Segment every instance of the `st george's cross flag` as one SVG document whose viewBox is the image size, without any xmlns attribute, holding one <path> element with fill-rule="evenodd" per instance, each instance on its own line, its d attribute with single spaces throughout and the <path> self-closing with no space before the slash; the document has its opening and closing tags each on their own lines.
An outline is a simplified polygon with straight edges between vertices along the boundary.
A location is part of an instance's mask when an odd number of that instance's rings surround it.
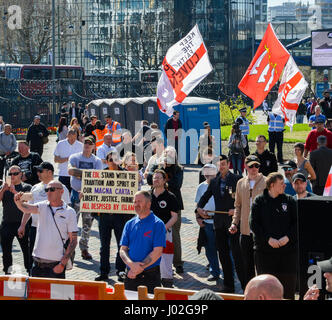
<svg viewBox="0 0 332 320">
<path fill-rule="evenodd" d="M 327 179 L 324 189 L 323 196 L 332 196 L 332 166 L 331 166 Z"/>
<path fill-rule="evenodd" d="M 157 87 L 157 103 L 160 110 L 170 116 L 172 115 L 174 106 L 180 104 L 189 94 L 213 69 L 208 57 L 208 53 L 197 25 L 183 38 L 171 47 L 167 52 L 162 64 L 163 69 Z"/>
<path fill-rule="evenodd" d="M 300 102 L 304 93 L 308 86 L 308 84 L 303 75 L 297 66 L 291 55 L 283 71 L 282 77 L 280 83 L 278 93 L 278 97 L 274 104 L 272 108 L 272 112 L 281 115 L 285 119 L 285 123 L 292 129 L 293 126 L 296 122 L 296 113 Z"/>
<path fill-rule="evenodd" d="M 271 23 L 269 23 L 263 38 L 258 48 L 254 57 L 239 84 L 238 87 L 243 93 L 254 101 L 254 109 L 261 105 L 268 93 L 279 79 L 283 69 L 288 60 L 290 54 L 281 43 L 276 36 Z"/>
</svg>

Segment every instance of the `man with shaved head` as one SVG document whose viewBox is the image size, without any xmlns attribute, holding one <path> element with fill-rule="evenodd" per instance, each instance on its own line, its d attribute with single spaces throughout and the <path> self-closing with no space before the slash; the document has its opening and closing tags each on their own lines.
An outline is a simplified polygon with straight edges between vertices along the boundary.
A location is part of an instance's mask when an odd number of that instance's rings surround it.
<svg viewBox="0 0 332 320">
<path fill-rule="evenodd" d="M 16 205 L 23 213 L 39 214 L 39 220 L 37 230 L 36 240 L 32 255 L 34 262 L 32 273 L 32 277 L 57 278 L 64 279 L 66 267 L 67 263 L 75 249 L 77 244 L 77 234 L 78 230 L 75 210 L 66 204 L 62 199 L 62 195 L 64 191 L 62 183 L 58 181 L 52 180 L 47 185 L 45 189 L 48 200 L 41 201 L 33 204 L 28 204 L 23 196 L 23 192 L 15 193 L 14 200 Z M 65 249 L 65 243 L 69 240 L 68 244 Z"/>
<path fill-rule="evenodd" d="M 244 300 L 282 300 L 284 291 L 283 286 L 279 280 L 275 276 L 267 274 L 261 274 L 251 279 L 248 283 L 245 289 L 244 296 Z"/>
</svg>

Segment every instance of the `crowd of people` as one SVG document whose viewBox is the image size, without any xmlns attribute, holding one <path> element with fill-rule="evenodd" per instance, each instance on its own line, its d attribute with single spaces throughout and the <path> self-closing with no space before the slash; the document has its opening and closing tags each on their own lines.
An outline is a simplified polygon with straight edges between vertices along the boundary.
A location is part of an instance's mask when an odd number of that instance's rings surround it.
<svg viewBox="0 0 332 320">
<path fill-rule="evenodd" d="M 3 256 L 3 271 L 9 275 L 11 271 L 13 238 L 17 238 L 21 247 L 26 271 L 31 276 L 54 278 L 65 278 L 65 271 L 71 269 L 75 256 L 75 250 L 78 245 L 83 259 L 90 260 L 89 241 L 93 220 L 98 222 L 100 245 L 100 271 L 94 281 L 108 281 L 110 272 L 111 238 L 113 229 L 118 250 L 115 257 L 115 265 L 118 281 L 123 281 L 127 290 L 137 290 L 138 285 L 146 285 L 151 294 L 155 286 L 174 287 L 173 273 L 184 273 L 181 239 L 181 212 L 185 209 L 181 189 L 183 184 L 184 170 L 178 160 L 182 124 L 177 110 L 168 121 L 163 134 L 156 123 L 141 122 L 141 129 L 133 136 L 108 114 L 101 120 L 81 106 L 71 102 L 69 109 L 65 103 L 61 110 L 53 162 L 58 167 L 56 172 L 53 164 L 42 159 L 44 145 L 47 141 L 48 133 L 39 116 L 35 116 L 28 132 L 26 141 L 17 142 L 10 124 L 5 124 L 0 136 L 0 177 L 3 181 L 0 196 L 3 207 L 3 215 L 0 233 Z M 332 133 L 325 127 L 328 115 L 324 121 L 316 105 L 315 116 L 308 124 L 312 128 L 305 143 L 294 144 L 294 159 L 285 161 L 282 152 L 285 121 L 280 115 L 268 112 L 269 137 L 260 134 L 256 138 L 256 150 L 250 154 L 248 137 L 250 130 L 245 108 L 240 109 L 240 115 L 235 121 L 228 144 L 229 154 L 215 154 L 216 147 L 209 123 L 203 122 L 204 134 L 199 138 L 197 162 L 201 167 L 195 199 L 196 205 L 195 216 L 200 229 L 199 238 L 200 246 L 204 247 L 210 274 L 207 280 L 219 282 L 223 279 L 220 292 L 235 293 L 235 274 L 246 297 L 268 297 L 271 292 L 259 294 L 259 288 L 270 288 L 274 283 L 277 288 L 273 293 L 280 298 L 295 299 L 297 274 L 297 199 L 323 194 L 326 179 L 332 164 Z M 133 202 L 136 215 L 116 213 L 81 212 L 82 190 L 82 170 L 101 170 L 134 171 L 138 173 L 138 189 Z M 312 287 L 305 297 L 314 297 L 317 289 Z M 82 221 L 81 234 L 78 238 L 78 225 L 80 216 Z M 278 162 L 282 169 L 282 173 L 278 172 Z M 168 139 L 165 147 L 164 134 Z M 269 150 L 265 147 L 269 140 Z M 150 187 L 141 189 L 144 184 Z"/>
</svg>

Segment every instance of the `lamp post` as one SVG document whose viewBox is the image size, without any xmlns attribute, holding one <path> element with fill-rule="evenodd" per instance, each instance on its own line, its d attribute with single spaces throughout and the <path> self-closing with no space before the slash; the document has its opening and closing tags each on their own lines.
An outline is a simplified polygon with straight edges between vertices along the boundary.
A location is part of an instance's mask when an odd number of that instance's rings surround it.
<svg viewBox="0 0 332 320">
<path fill-rule="evenodd" d="M 55 94 L 55 0 L 52 0 L 52 125 L 55 125 L 56 123 L 56 113 Z"/>
</svg>

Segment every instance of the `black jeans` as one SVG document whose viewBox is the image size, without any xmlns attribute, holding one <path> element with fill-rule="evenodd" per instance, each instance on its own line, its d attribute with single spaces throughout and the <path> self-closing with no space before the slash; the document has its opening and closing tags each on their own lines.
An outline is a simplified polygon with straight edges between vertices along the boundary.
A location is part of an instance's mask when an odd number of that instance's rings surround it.
<svg viewBox="0 0 332 320">
<path fill-rule="evenodd" d="M 275 149 L 275 144 L 277 147 L 277 156 L 278 162 L 283 162 L 283 154 L 282 150 L 283 142 L 283 132 L 269 132 L 269 148 L 270 152 L 274 153 Z"/>
<path fill-rule="evenodd" d="M 245 235 L 241 234 L 240 237 L 240 245 L 243 258 L 245 277 L 245 285 L 253 278 L 255 277 L 255 270 L 254 255 L 253 242 L 253 238 L 252 234 L 250 235 Z"/>
<path fill-rule="evenodd" d="M 160 268 L 161 267 L 157 266 L 150 269 L 143 271 L 141 274 L 137 275 L 135 279 L 131 279 L 127 277 L 125 278 L 124 282 L 125 288 L 126 290 L 137 291 L 138 286 L 146 286 L 148 289 L 148 293 L 154 294 L 154 288 L 157 287 L 161 287 L 161 281 Z"/>
<path fill-rule="evenodd" d="M 25 234 L 21 239 L 18 235 L 17 231 L 20 226 L 20 222 L 12 223 L 2 222 L 0 229 L 1 243 L 3 254 L 2 258 L 3 262 L 3 270 L 6 274 L 13 263 L 12 254 L 12 247 L 14 238 L 16 237 L 18 241 L 22 251 L 24 260 L 24 266 L 29 274 L 30 269 L 29 248 L 29 242 L 28 238 L 29 228 L 30 227 L 26 226 Z"/>
<path fill-rule="evenodd" d="M 236 272 L 241 284 L 243 291 L 245 288 L 245 276 L 244 271 L 243 260 L 240 247 L 239 238 L 239 231 L 235 234 L 230 234 L 228 229 L 231 225 L 226 224 L 221 228 L 215 228 L 216 244 L 217 250 L 219 255 L 219 259 L 221 264 L 224 276 L 224 285 L 230 289 L 234 289 L 234 280 L 232 264 L 231 255 L 232 254 L 234 261 Z"/>
<path fill-rule="evenodd" d="M 263 274 L 269 274 L 273 275 L 279 279 L 282 284 L 284 288 L 284 299 L 294 299 L 295 297 L 297 274 L 297 256 L 296 252 L 280 252 L 278 248 L 275 252 L 265 252 L 255 251 L 254 255 L 255 259 L 256 270 L 258 275 Z"/>
<path fill-rule="evenodd" d="M 104 275 L 108 275 L 110 271 L 110 246 L 112 233 L 112 229 L 114 232 L 118 248 L 115 265 L 117 272 L 125 271 L 126 267 L 119 254 L 120 242 L 123 230 L 126 222 L 132 218 L 132 215 L 122 214 L 110 214 L 104 213 L 100 215 L 99 224 L 99 232 L 101 245 L 100 252 L 100 272 Z"/>
<path fill-rule="evenodd" d="M 57 262 L 53 264 L 48 267 L 40 267 L 35 261 L 33 264 L 31 277 L 35 277 L 48 278 L 52 278 L 65 279 L 65 267 L 62 273 L 55 273 L 53 270 L 53 268 L 59 263 Z"/>
<path fill-rule="evenodd" d="M 72 190 L 70 182 L 70 177 L 64 176 L 59 176 L 59 179 L 58 179 L 62 184 L 66 186 L 69 192 L 70 195 L 71 192 L 71 188 Z"/>
</svg>

